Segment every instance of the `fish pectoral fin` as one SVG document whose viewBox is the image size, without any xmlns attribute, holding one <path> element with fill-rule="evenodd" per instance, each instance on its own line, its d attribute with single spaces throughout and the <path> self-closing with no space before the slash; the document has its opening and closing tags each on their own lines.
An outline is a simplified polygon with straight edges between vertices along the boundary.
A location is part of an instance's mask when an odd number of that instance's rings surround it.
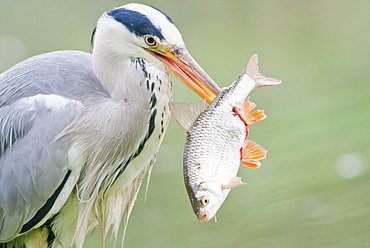
<svg viewBox="0 0 370 248">
<path fill-rule="evenodd" d="M 190 103 L 186 103 L 170 102 L 169 105 L 172 114 L 175 119 L 180 126 L 187 132 L 188 132 L 196 120 L 199 116 L 204 110 L 205 102 L 205 98 L 201 101 Z"/>
<path fill-rule="evenodd" d="M 230 180 L 230 181 L 227 185 L 223 185 L 222 187 L 223 191 L 225 189 L 231 189 L 247 184 L 241 181 L 241 177 L 235 177 Z"/>
<path fill-rule="evenodd" d="M 247 140 L 245 143 L 241 153 L 241 164 L 251 168 L 259 168 L 261 163 L 257 160 L 264 159 L 266 156 L 267 150 L 266 150 L 262 147 L 253 141 Z"/>
</svg>

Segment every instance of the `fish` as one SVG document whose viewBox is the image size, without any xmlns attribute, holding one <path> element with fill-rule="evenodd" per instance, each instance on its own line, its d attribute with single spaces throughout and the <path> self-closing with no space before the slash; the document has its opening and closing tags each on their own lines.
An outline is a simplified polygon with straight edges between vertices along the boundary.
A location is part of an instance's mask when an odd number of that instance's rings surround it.
<svg viewBox="0 0 370 248">
<path fill-rule="evenodd" d="M 186 188 L 193 210 L 199 221 L 206 222 L 213 218 L 217 221 L 216 213 L 225 200 L 231 189 L 245 184 L 237 174 L 240 164 L 253 168 L 259 168 L 261 159 L 266 157 L 266 150 L 256 143 L 247 139 L 249 132 L 249 125 L 263 120 L 266 116 L 262 110 L 258 110 L 252 113 L 256 106 L 254 103 L 250 102 L 248 96 L 252 90 L 259 87 L 276 85 L 280 84 L 281 80 L 266 77 L 260 74 L 258 66 L 258 55 L 254 54 L 250 59 L 247 65 L 235 81 L 228 87 L 223 88 L 220 92 L 205 110 L 205 100 L 194 103 L 184 103 L 170 102 L 170 109 L 176 121 L 187 133 L 183 160 L 184 180 Z"/>
</svg>

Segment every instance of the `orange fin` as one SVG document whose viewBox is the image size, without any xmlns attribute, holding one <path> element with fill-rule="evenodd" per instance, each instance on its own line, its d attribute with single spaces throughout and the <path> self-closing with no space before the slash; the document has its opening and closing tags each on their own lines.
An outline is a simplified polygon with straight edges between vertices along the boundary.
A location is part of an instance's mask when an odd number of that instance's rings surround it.
<svg viewBox="0 0 370 248">
<path fill-rule="evenodd" d="M 252 141 L 248 140 L 247 140 L 242 150 L 242 154 L 241 164 L 251 168 L 259 168 L 261 163 L 257 160 L 264 159 L 266 156 L 267 150 L 266 150 L 259 145 Z"/>
<path fill-rule="evenodd" d="M 248 98 L 244 103 L 243 108 L 243 112 L 248 122 L 248 125 L 258 122 L 266 118 L 266 115 L 265 115 L 263 110 L 258 110 L 252 113 L 251 112 L 255 109 L 256 105 L 256 104 L 250 101 L 249 100 L 249 96 Z"/>
<path fill-rule="evenodd" d="M 235 107 L 233 111 L 238 114 L 243 121 L 246 125 L 250 125 L 260 121 L 266 118 L 266 115 L 265 115 L 263 110 L 258 110 L 252 113 L 250 112 L 253 111 L 255 109 L 256 105 L 256 104 L 250 101 L 249 102 L 249 98 L 244 102 L 242 110 L 236 107 Z"/>
<path fill-rule="evenodd" d="M 259 168 L 261 164 L 258 160 L 243 160 L 242 158 L 241 163 L 241 164 L 247 167 L 252 168 Z"/>
</svg>

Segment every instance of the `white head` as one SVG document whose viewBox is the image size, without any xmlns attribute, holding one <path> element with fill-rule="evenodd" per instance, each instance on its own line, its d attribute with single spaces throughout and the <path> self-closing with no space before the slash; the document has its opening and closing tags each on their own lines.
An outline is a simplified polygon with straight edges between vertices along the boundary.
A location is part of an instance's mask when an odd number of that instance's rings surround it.
<svg viewBox="0 0 370 248">
<path fill-rule="evenodd" d="M 109 62 L 113 63 L 117 61 L 136 59 L 143 59 L 150 63 L 154 66 L 175 76 L 181 81 L 203 98 L 205 98 L 210 103 L 219 92 L 219 88 L 194 60 L 187 51 L 180 33 L 170 18 L 158 9 L 150 6 L 139 4 L 127 4 L 102 15 L 97 24 L 95 32 L 94 41 L 93 62 L 96 73 L 99 79 L 104 78 L 107 70 L 99 67 Z"/>
</svg>

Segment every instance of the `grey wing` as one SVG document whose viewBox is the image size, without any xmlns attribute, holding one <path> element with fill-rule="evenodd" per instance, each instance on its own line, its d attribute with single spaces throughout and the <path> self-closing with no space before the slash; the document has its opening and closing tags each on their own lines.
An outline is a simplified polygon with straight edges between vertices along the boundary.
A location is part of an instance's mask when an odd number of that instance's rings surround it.
<svg viewBox="0 0 370 248">
<path fill-rule="evenodd" d="M 0 231 L 0 243 L 9 241 L 18 235 L 31 229 L 59 210 L 66 199 L 59 197 L 60 192 L 65 188 L 67 184 L 76 183 L 70 181 L 71 170 L 68 166 L 68 156 L 69 144 L 60 139 L 56 140 L 56 136 L 74 120 L 82 112 L 84 95 L 98 95 L 105 96 L 106 94 L 92 72 L 91 59 L 86 54 L 75 52 L 60 52 L 41 56 L 27 60 L 0 75 Z M 71 82 L 80 83 L 74 86 Z M 76 56 L 72 63 L 68 62 Z M 70 190 L 75 185 L 69 185 Z"/>
<path fill-rule="evenodd" d="M 82 104 L 74 100 L 67 100 L 53 104 L 44 102 L 59 96 L 52 95 L 46 96 L 38 95 L 33 97 L 23 98 L 8 106 L 0 108 L 1 123 L 0 140 L 1 146 L 0 169 L 0 241 L 6 242 L 20 233 L 28 231 L 41 221 L 48 213 L 55 202 L 58 193 L 63 187 L 63 183 L 69 177 L 67 156 L 68 145 L 60 141 L 55 141 L 55 137 L 68 125 L 72 122 L 81 110 Z"/>
</svg>

